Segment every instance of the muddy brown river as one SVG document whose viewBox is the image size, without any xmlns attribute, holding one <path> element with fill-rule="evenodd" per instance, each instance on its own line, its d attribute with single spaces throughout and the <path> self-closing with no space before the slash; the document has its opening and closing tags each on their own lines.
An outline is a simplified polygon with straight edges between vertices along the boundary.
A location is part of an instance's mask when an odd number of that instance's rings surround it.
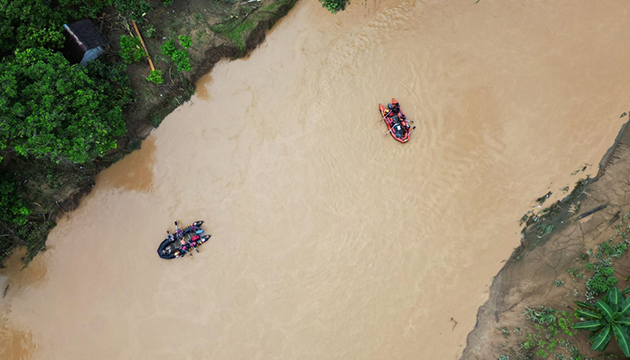
<svg viewBox="0 0 630 360">
<path fill-rule="evenodd" d="M 198 83 L 198 95 L 171 114 L 137 151 L 99 175 L 92 193 L 50 233 L 48 249 L 21 272 L 16 257 L 0 275 L 1 287 L 10 286 L 0 305 L 0 359 L 349 359 L 458 359 L 494 276 L 519 242 L 518 218 L 533 207 L 533 200 L 550 190 L 562 196 L 560 189 L 597 170 L 597 163 L 614 140 L 628 108 L 630 34 L 627 23 L 629 9 L 625 0 L 589 1 L 355 1 L 343 12 L 332 16 L 314 0 L 302 1 L 271 31 L 266 41 L 246 59 L 220 63 Z M 157 258 L 156 248 L 175 219 L 187 223 L 203 218 L 213 238 L 190 257 L 168 261 Z M 379 117 L 378 102 L 387 103 L 394 96 L 417 128 L 409 144 L 393 141 Z M 573 176 L 585 164 L 594 165 Z"/>
</svg>

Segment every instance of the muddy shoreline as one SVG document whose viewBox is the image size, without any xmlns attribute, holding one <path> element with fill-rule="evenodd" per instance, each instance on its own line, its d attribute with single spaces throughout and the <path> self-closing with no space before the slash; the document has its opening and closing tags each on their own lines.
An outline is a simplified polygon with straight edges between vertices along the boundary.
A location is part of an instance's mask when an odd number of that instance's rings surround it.
<svg viewBox="0 0 630 360">
<path fill-rule="evenodd" d="M 630 210 L 630 183 L 626 180 L 630 174 L 630 134 L 627 121 L 620 130 L 613 144 L 601 159 L 597 175 L 582 188 L 552 206 L 554 212 L 544 220 L 557 226 L 547 235 L 541 237 L 532 224 L 525 227 L 521 235 L 521 245 L 515 249 L 492 282 L 489 299 L 478 310 L 475 327 L 467 336 L 466 346 L 460 359 L 496 359 L 503 355 L 512 359 L 523 342 L 516 333 L 520 335 L 522 330 L 533 327 L 522 314 L 526 309 L 541 306 L 567 310 L 575 308 L 574 300 L 584 301 L 585 284 L 582 278 L 574 278 L 569 274 L 581 255 L 597 247 L 601 243 L 614 236 L 614 222 Z M 620 289 L 629 285 L 624 280 L 630 273 L 630 262 L 626 255 L 613 264 Z M 580 353 L 596 358 L 603 354 L 592 351 L 584 331 L 574 336 Z M 605 353 L 622 355 L 616 344 L 612 342 Z M 534 355 L 534 359 L 545 358 Z"/>
</svg>

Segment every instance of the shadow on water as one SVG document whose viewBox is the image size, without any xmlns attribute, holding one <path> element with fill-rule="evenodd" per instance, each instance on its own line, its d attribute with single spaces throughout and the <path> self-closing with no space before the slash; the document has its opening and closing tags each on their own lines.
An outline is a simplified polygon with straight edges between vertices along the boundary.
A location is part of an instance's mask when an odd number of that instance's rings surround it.
<svg viewBox="0 0 630 360">
<path fill-rule="evenodd" d="M 155 138 L 150 136 L 142 142 L 142 148 L 126 156 L 124 161 L 118 163 L 118 170 L 115 172 L 106 170 L 107 176 L 101 174 L 97 177 L 97 181 L 103 182 L 104 186 L 120 188 L 127 190 L 135 190 L 141 192 L 148 192 L 152 189 L 153 181 L 153 167 L 155 160 L 154 156 L 155 146 Z"/>
<path fill-rule="evenodd" d="M 33 339 L 32 333 L 29 331 L 17 328 L 9 323 L 6 318 L 2 318 L 2 325 L 0 328 L 0 358 L 6 360 L 24 360 L 31 359 L 33 354 L 37 347 Z"/>
</svg>

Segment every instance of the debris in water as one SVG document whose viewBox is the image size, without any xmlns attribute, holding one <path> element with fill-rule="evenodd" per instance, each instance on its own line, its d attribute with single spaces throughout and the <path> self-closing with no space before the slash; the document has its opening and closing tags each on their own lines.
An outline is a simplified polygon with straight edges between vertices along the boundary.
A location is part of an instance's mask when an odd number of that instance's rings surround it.
<svg viewBox="0 0 630 360">
<path fill-rule="evenodd" d="M 538 207 L 540 208 L 540 207 L 546 200 L 547 199 L 552 195 L 552 191 L 549 191 L 548 193 L 541 197 L 537 199 L 536 198 L 536 203 L 540 204 L 539 205 Z"/>
</svg>

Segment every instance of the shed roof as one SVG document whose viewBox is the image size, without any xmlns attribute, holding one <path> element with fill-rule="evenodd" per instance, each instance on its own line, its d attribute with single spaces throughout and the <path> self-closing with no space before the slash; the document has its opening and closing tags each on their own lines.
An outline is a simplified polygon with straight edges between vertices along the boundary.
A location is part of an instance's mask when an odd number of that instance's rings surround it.
<svg viewBox="0 0 630 360">
<path fill-rule="evenodd" d="M 101 34 L 93 23 L 89 19 L 85 19 L 66 26 L 70 29 L 72 35 L 82 43 L 85 45 L 85 51 L 101 46 L 105 46 L 109 44 L 109 41 Z"/>
</svg>

